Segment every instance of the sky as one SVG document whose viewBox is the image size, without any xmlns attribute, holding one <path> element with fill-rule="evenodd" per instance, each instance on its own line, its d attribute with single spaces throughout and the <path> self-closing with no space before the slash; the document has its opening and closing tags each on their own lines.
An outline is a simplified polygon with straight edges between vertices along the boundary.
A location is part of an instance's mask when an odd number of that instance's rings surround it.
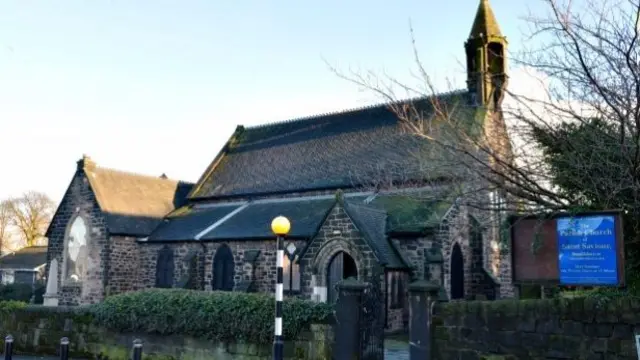
<svg viewBox="0 0 640 360">
<path fill-rule="evenodd" d="M 452 79 L 456 87 L 464 87 L 464 42 L 468 36 L 479 0 L 451 0 L 444 2 L 421 0 L 327 0 L 319 2 L 284 0 L 221 1 L 201 0 L 125 0 L 65 1 L 0 0 L 0 200 L 30 190 L 47 193 L 55 202 L 60 201 L 75 171 L 77 161 L 86 153 L 100 166 L 156 176 L 166 173 L 170 178 L 196 182 L 238 124 L 250 126 L 367 105 L 380 100 L 373 93 L 335 75 L 330 65 L 342 72 L 369 71 L 411 81 L 414 67 L 410 30 L 412 25 L 419 55 L 427 71 L 440 85 Z M 509 40 L 509 51 L 517 51 L 523 40 L 526 23 L 521 19 L 541 1 L 490 0 L 503 32 Z"/>
</svg>

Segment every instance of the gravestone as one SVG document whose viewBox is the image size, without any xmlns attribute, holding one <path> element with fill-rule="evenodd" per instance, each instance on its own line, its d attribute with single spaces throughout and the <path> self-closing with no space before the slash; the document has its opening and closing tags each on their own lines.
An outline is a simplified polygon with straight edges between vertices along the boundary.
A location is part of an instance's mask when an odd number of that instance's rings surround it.
<svg viewBox="0 0 640 360">
<path fill-rule="evenodd" d="M 57 259 L 52 259 L 50 264 L 48 277 L 47 278 L 47 282 L 46 291 L 43 297 L 43 306 L 58 306 L 59 299 L 58 296 L 58 264 Z"/>
</svg>

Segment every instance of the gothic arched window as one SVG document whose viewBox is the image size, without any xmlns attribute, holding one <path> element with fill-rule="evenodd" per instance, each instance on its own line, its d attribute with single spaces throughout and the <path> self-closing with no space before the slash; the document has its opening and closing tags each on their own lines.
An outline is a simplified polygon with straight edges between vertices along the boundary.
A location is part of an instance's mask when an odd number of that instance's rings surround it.
<svg viewBox="0 0 640 360">
<path fill-rule="evenodd" d="M 228 245 L 222 244 L 216 251 L 213 262 L 212 286 L 213 290 L 228 291 L 232 291 L 234 287 L 234 282 L 235 264 L 232 252 Z"/>
<path fill-rule="evenodd" d="M 156 272 L 156 287 L 161 288 L 170 288 L 173 286 L 174 270 L 174 253 L 172 249 L 165 245 L 158 253 Z"/>
<path fill-rule="evenodd" d="M 86 276 L 87 271 L 89 238 L 88 230 L 85 222 L 83 218 L 79 216 L 74 219 L 65 239 L 64 265 L 63 278 L 65 283 L 79 283 L 83 281 Z"/>
</svg>

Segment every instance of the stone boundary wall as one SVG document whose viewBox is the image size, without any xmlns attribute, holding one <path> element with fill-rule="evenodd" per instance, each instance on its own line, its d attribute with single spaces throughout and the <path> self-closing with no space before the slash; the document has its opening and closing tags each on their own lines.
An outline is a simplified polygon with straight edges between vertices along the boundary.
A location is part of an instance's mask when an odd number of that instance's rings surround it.
<svg viewBox="0 0 640 360">
<path fill-rule="evenodd" d="M 18 355 L 57 356 L 61 337 L 67 337 L 70 341 L 70 357 L 77 359 L 127 360 L 131 358 L 131 350 L 134 339 L 141 339 L 143 343 L 143 357 L 148 360 L 160 359 L 165 360 L 177 359 L 254 360 L 272 358 L 272 345 L 270 339 L 263 345 L 240 343 L 225 343 L 179 335 L 166 336 L 154 334 L 116 333 L 98 326 L 93 321 L 92 316 L 70 308 L 48 308 L 41 306 L 31 306 L 26 309 L 0 313 L 0 336 L 3 340 L 8 334 L 14 337 L 14 354 Z M 285 359 L 298 359 L 323 360 L 332 358 L 331 346 L 333 339 L 332 325 L 313 324 L 294 341 L 285 341 L 284 353 Z"/>
<path fill-rule="evenodd" d="M 458 302 L 445 303 L 437 305 L 433 323 L 434 359 L 616 359 L 636 359 L 636 352 L 634 340 L 634 331 L 640 332 L 640 299 L 621 298 L 613 299 L 578 298 L 570 299 L 514 300 Z"/>
</svg>

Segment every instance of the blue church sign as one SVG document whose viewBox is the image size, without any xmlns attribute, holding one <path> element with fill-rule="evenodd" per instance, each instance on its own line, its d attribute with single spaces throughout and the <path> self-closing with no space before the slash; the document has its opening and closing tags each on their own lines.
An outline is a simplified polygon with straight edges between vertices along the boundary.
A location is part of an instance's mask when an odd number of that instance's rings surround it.
<svg viewBox="0 0 640 360">
<path fill-rule="evenodd" d="M 619 271 L 616 226 L 616 216 L 609 214 L 601 215 L 582 215 L 567 217 L 560 217 L 556 219 L 556 224 L 558 247 L 559 280 L 561 285 L 588 286 L 614 286 L 619 285 Z"/>
</svg>

